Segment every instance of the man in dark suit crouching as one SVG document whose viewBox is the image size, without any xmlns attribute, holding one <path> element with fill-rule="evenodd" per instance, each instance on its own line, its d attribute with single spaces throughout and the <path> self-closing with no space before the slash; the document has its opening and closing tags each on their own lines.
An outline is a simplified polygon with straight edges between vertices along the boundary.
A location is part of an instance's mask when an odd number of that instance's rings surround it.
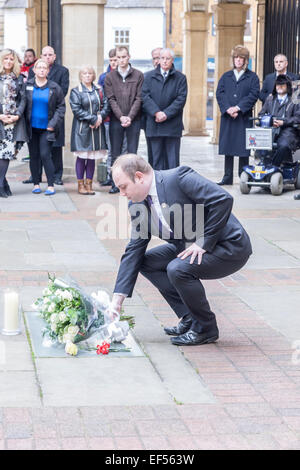
<svg viewBox="0 0 300 470">
<path fill-rule="evenodd" d="M 165 328 L 166 334 L 174 336 L 170 341 L 176 345 L 196 345 L 214 342 L 218 339 L 219 335 L 215 314 L 211 311 L 201 280 L 222 278 L 232 274 L 244 266 L 252 252 L 250 240 L 243 227 L 231 212 L 233 201 L 232 196 L 222 188 L 203 177 L 187 166 L 182 166 L 169 170 L 156 171 L 141 157 L 132 154 L 119 157 L 115 162 L 112 169 L 113 179 L 121 194 L 129 200 L 132 228 L 131 239 L 122 257 L 115 286 L 111 309 L 120 312 L 125 297 L 131 297 L 139 271 L 158 289 L 180 319 L 179 324 L 172 328 Z M 152 235 L 157 235 L 168 243 L 145 251 Z"/>
</svg>

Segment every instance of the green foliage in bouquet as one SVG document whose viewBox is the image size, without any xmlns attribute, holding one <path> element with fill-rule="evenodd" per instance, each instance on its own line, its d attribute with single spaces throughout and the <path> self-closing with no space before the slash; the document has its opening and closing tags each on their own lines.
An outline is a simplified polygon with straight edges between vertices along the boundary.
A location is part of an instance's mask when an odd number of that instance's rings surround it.
<svg viewBox="0 0 300 470">
<path fill-rule="evenodd" d="M 43 332 L 43 335 L 47 334 L 53 340 L 62 343 L 66 343 L 70 342 L 75 343 L 85 338 L 87 334 L 87 329 L 91 319 L 95 314 L 93 304 L 85 296 L 80 293 L 78 289 L 71 287 L 63 287 L 55 283 L 55 279 L 49 275 L 49 282 L 48 287 L 43 290 L 43 297 L 37 299 L 34 304 L 41 316 L 46 321 L 46 326 Z M 97 317 L 93 321 L 93 328 L 97 328 L 104 324 L 104 314 L 97 308 Z"/>
</svg>

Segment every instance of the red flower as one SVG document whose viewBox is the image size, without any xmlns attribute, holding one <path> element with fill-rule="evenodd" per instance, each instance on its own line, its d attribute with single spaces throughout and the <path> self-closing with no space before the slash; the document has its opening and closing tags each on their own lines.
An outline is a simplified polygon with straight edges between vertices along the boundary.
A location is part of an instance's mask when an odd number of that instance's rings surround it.
<svg viewBox="0 0 300 470">
<path fill-rule="evenodd" d="M 103 341 L 101 345 L 97 345 L 97 353 L 98 355 L 103 354 L 108 354 L 109 352 L 110 344 L 107 342 Z"/>
</svg>

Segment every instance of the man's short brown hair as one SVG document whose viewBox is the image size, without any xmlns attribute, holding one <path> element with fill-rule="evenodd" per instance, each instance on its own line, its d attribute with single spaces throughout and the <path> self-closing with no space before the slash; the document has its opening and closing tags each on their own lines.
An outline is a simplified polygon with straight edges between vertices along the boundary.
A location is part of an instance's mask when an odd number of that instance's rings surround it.
<svg viewBox="0 0 300 470">
<path fill-rule="evenodd" d="M 129 51 L 128 47 L 124 45 L 123 47 L 123 45 L 121 46 L 116 47 L 116 53 L 122 51 L 122 50 L 126 50 L 128 55 L 129 55 Z"/>
<path fill-rule="evenodd" d="M 109 58 L 115 57 L 116 55 L 116 48 L 114 48 L 110 50 L 108 54 Z"/>
<path fill-rule="evenodd" d="M 118 167 L 135 183 L 135 175 L 138 171 L 144 174 L 150 173 L 152 169 L 149 163 L 142 157 L 138 155 L 134 154 L 126 154 L 118 157 L 114 163 L 112 167 L 112 172 Z"/>
</svg>

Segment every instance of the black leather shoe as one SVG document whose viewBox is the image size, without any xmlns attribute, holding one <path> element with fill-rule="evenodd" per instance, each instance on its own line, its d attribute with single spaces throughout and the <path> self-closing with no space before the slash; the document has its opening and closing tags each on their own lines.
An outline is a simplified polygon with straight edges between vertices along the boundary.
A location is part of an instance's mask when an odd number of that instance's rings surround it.
<svg viewBox="0 0 300 470">
<path fill-rule="evenodd" d="M 107 178 L 104 182 L 100 183 L 100 186 L 104 187 L 108 186 L 112 186 L 112 182 L 113 183 L 111 178 Z"/>
<path fill-rule="evenodd" d="M 4 198 L 8 198 L 8 196 L 6 192 L 2 186 L 0 189 L 0 197 Z"/>
<path fill-rule="evenodd" d="M 187 332 L 191 328 L 192 322 L 192 315 L 188 314 L 181 318 L 181 319 L 177 326 L 169 328 L 164 328 L 164 330 L 167 335 L 178 336 L 183 334 Z"/>
<path fill-rule="evenodd" d="M 296 200 L 300 200 L 300 193 L 299 193 L 295 195 L 294 196 L 295 201 Z"/>
<path fill-rule="evenodd" d="M 231 180 L 229 180 L 225 178 L 224 178 L 219 182 L 217 184 L 222 186 L 223 185 L 232 185 L 233 183 L 233 181 Z"/>
<path fill-rule="evenodd" d="M 120 190 L 115 186 L 116 187 L 112 187 L 109 191 L 110 194 L 115 194 L 120 192 Z"/>
<path fill-rule="evenodd" d="M 203 333 L 198 333 L 192 330 L 190 330 L 187 332 L 179 336 L 172 338 L 171 339 L 172 344 L 182 346 L 189 346 L 205 344 L 212 343 L 218 340 L 219 337 L 218 330 L 212 330 L 211 332 Z"/>
<path fill-rule="evenodd" d="M 26 180 L 22 181 L 23 184 L 33 184 L 33 181 L 31 176 L 30 178 L 29 178 Z"/>
<path fill-rule="evenodd" d="M 63 185 L 64 184 L 62 180 L 60 179 L 56 179 L 54 182 L 55 185 Z"/>
<path fill-rule="evenodd" d="M 9 185 L 5 177 L 4 180 L 4 191 L 6 192 L 7 196 L 12 196 L 12 193 Z"/>
</svg>

